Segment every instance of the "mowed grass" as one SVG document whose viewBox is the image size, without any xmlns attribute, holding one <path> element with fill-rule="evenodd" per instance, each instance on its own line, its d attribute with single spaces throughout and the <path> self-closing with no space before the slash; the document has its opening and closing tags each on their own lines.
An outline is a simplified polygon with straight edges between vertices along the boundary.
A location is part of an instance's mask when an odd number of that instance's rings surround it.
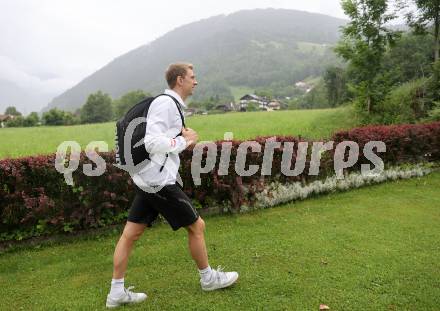
<svg viewBox="0 0 440 311">
<path fill-rule="evenodd" d="M 225 132 L 233 132 L 235 139 L 249 139 L 262 135 L 268 136 L 273 135 L 291 135 L 315 138 L 329 137 L 335 130 L 351 128 L 357 124 L 350 107 L 335 109 L 307 110 L 260 112 L 231 113 L 212 115 L 187 117 L 187 125 L 197 131 L 201 141 L 223 139 Z M 115 122 L 110 123 L 70 126 L 23 128 L 6 128 L 0 129 L 0 158 L 27 156 L 31 155 L 55 153 L 59 145 L 64 141 L 77 141 L 83 149 L 92 141 L 105 141 L 109 146 L 110 150 L 114 148 Z"/>
<path fill-rule="evenodd" d="M 145 291 L 149 296 L 148 300 L 140 305 L 123 308 L 129 310 L 318 310 L 320 304 L 327 304 L 333 310 L 439 310 L 440 300 L 440 195 L 440 172 L 425 177 L 373 186 L 349 192 L 328 195 L 271 209 L 235 216 L 219 216 L 205 219 L 207 226 L 206 237 L 211 265 L 221 264 L 240 273 L 239 283 L 228 289 L 207 293 L 200 290 L 197 271 L 187 251 L 187 238 L 184 230 L 173 232 L 164 224 L 157 225 L 145 233 L 137 243 L 129 263 L 126 285 L 136 285 L 136 290 Z M 112 272 L 112 254 L 120 232 L 109 233 L 38 248 L 28 248 L 5 253 L 0 256 L 0 282 L 1 310 L 103 310 Z"/>
</svg>

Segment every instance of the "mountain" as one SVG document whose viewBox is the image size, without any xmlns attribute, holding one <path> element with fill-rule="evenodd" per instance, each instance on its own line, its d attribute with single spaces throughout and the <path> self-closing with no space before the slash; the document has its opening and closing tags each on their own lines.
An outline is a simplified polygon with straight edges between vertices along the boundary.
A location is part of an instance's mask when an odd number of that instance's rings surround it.
<svg viewBox="0 0 440 311">
<path fill-rule="evenodd" d="M 0 79 L 0 114 L 3 114 L 8 106 L 12 106 L 16 107 L 18 111 L 25 115 L 33 111 L 37 111 L 43 108 L 47 103 L 53 96 L 53 94 L 46 94 L 42 92 L 37 92 L 37 91 L 24 88 L 8 80 Z"/>
<path fill-rule="evenodd" d="M 187 61 L 193 63 L 199 84 L 194 99 L 199 100 L 213 96 L 231 97 L 231 87 L 246 87 L 255 88 L 276 85 L 290 85 L 311 75 L 319 75 L 327 65 L 336 62 L 336 57 L 330 48 L 339 39 L 339 28 L 347 21 L 325 15 L 292 10 L 276 9 L 258 9 L 241 11 L 228 15 L 220 15 L 182 26 L 168 33 L 154 41 L 129 52 L 117 58 L 70 89 L 55 98 L 45 109 L 56 107 L 67 110 L 74 110 L 84 104 L 89 94 L 101 90 L 108 93 L 114 98 L 118 97 L 131 90 L 141 89 L 154 93 L 161 92 L 165 86 L 164 71 L 168 64 L 177 61 Z"/>
</svg>

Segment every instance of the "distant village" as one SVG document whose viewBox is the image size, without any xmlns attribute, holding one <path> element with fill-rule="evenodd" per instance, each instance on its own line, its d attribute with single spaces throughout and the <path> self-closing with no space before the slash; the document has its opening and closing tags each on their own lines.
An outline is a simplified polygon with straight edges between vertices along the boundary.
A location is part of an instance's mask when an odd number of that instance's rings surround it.
<svg viewBox="0 0 440 311">
<path fill-rule="evenodd" d="M 251 105 L 253 106 L 252 111 L 258 110 L 263 111 L 273 111 L 282 109 L 283 105 L 281 101 L 277 100 L 270 100 L 264 97 L 261 97 L 254 94 L 247 94 L 240 98 L 238 103 L 220 104 L 215 106 L 213 110 L 219 113 L 223 112 L 223 113 L 235 111 L 244 112 L 248 111 Z M 205 115 L 209 112 L 195 108 L 187 108 L 185 111 L 185 116 L 189 116 L 198 114 Z M 0 113 L 0 127 L 5 127 L 5 123 L 10 120 L 13 120 L 15 116 L 7 114 L 2 116 Z M 208 113 L 212 113 L 211 111 Z"/>
<path fill-rule="evenodd" d="M 270 100 L 264 97 L 261 97 L 254 94 L 247 94 L 240 98 L 238 103 L 220 104 L 214 107 L 214 111 L 222 112 L 226 112 L 237 111 L 244 112 L 248 111 L 251 105 L 254 107 L 253 112 L 255 110 L 272 111 L 281 109 L 282 103 L 277 100 Z M 194 108 L 189 108 L 185 111 L 187 116 L 194 114 L 207 114 L 207 112 L 201 113 L 201 110 Z"/>
<path fill-rule="evenodd" d="M 253 94 L 247 94 L 242 96 L 237 103 L 231 102 L 227 104 L 220 104 L 214 107 L 213 111 L 222 112 L 231 112 L 235 111 L 239 112 L 254 111 L 274 111 L 287 108 L 287 106 L 282 100 L 276 99 L 271 99 Z M 313 86 L 303 81 L 296 82 L 294 86 L 303 91 L 304 94 L 308 93 L 312 90 Z M 194 108 L 188 108 L 185 112 L 185 116 L 190 116 L 196 114 L 208 114 L 208 112 L 200 109 Z M 290 100 L 290 98 L 286 96 L 285 100 Z M 251 105 L 253 109 L 249 109 Z"/>
<path fill-rule="evenodd" d="M 288 97 L 281 99 L 270 99 L 266 97 L 253 94 L 246 94 L 240 98 L 238 102 L 233 102 L 217 105 L 211 110 L 207 111 L 202 109 L 189 107 L 185 111 L 185 116 L 198 115 L 204 115 L 216 113 L 238 112 L 257 111 L 275 111 L 288 108 L 286 101 L 288 101 L 292 98 Z M 295 87 L 301 90 L 303 94 L 307 94 L 313 89 L 312 85 L 303 81 L 295 82 Z M 8 121 L 13 121 L 19 115 L 7 114 L 0 114 L 0 128 L 6 127 Z M 35 125 L 40 125 L 43 123 L 38 120 Z M 20 118 L 21 114 L 19 114 Z"/>
</svg>

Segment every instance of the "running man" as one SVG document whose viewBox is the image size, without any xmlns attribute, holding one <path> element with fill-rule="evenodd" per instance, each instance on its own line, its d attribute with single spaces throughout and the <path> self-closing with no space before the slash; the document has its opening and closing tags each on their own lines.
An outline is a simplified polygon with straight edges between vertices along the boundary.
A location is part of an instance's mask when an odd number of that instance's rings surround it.
<svg viewBox="0 0 440 311">
<path fill-rule="evenodd" d="M 115 249 L 113 275 L 110 292 L 107 297 L 106 306 L 112 308 L 125 304 L 143 302 L 148 296 L 144 293 L 135 293 L 124 287 L 124 278 L 130 253 L 136 240 L 140 238 L 146 227 L 150 227 L 159 214 L 163 216 L 174 231 L 184 226 L 188 233 L 188 244 L 191 255 L 198 269 L 202 290 L 209 291 L 227 287 L 233 284 L 238 278 L 238 272 L 224 272 L 220 269 L 212 269 L 209 264 L 204 236 L 205 224 L 193 206 L 190 200 L 176 181 L 180 162 L 179 153 L 197 142 L 198 134 L 192 129 L 183 127 L 178 105 L 182 111 L 186 107 L 185 101 L 192 93 L 197 84 L 192 65 L 184 63 L 170 64 L 166 72 L 166 80 L 169 87 L 164 93 L 170 96 L 159 96 L 152 102 L 148 112 L 146 133 L 144 142 L 152 163 L 139 173 L 132 176 L 136 184 L 142 183 L 149 186 L 161 186 L 160 190 L 155 193 L 145 192 L 135 185 L 136 195 L 130 208 L 127 222 Z"/>
</svg>

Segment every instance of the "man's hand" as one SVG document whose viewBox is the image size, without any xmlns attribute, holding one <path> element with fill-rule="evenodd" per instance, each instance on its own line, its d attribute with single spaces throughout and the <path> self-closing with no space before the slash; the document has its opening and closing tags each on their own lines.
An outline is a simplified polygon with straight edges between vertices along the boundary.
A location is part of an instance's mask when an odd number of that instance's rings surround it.
<svg viewBox="0 0 440 311">
<path fill-rule="evenodd" d="M 187 143 L 187 147 L 196 144 L 198 140 L 198 134 L 193 129 L 189 128 L 183 128 L 182 132 L 182 136 L 183 136 Z"/>
</svg>

